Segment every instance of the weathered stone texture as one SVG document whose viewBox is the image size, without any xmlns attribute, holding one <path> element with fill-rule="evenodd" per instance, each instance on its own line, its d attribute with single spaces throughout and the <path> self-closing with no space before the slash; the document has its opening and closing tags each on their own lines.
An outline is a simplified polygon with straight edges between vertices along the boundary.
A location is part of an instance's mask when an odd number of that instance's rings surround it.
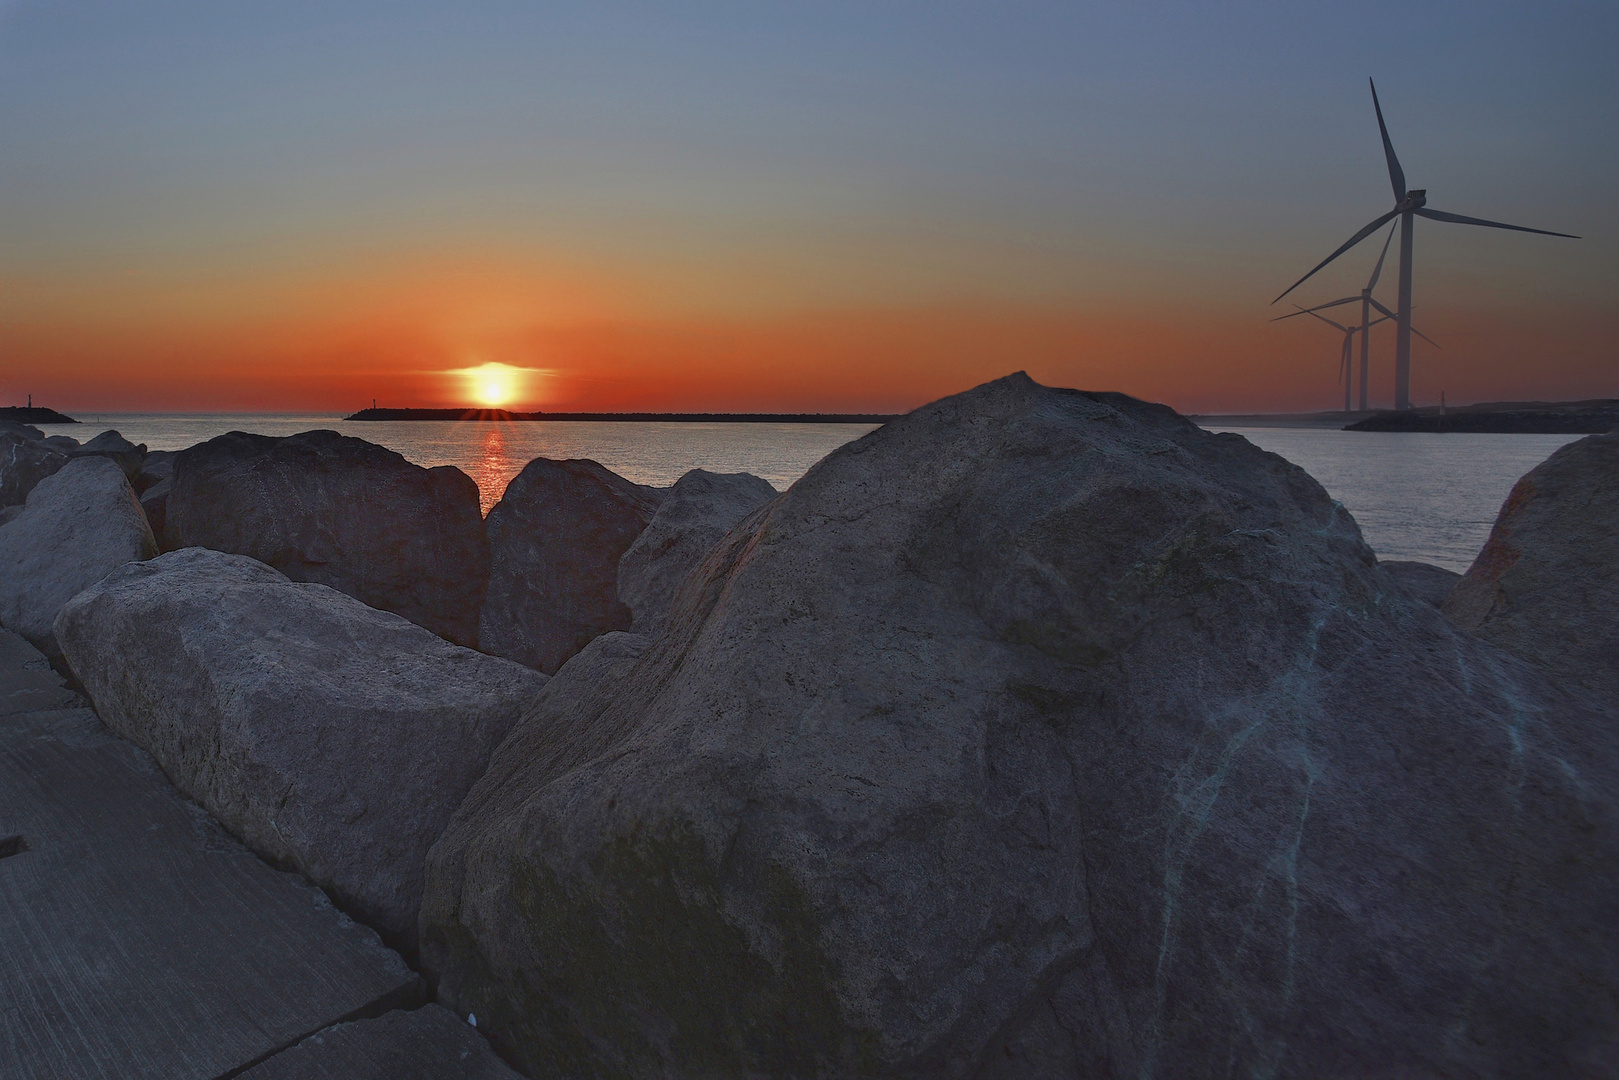
<svg viewBox="0 0 1619 1080">
<path fill-rule="evenodd" d="M 766 480 L 750 474 L 717 474 L 698 469 L 686 473 L 670 488 L 648 526 L 622 556 L 618 569 L 618 596 L 633 614 L 632 629 L 639 633 L 653 633 L 663 626 L 677 589 L 706 553 L 749 513 L 778 494 Z"/>
<path fill-rule="evenodd" d="M 112 461 L 94 457 L 73 460 L 39 482 L 30 493 L 22 513 L 0 526 L 0 625 L 19 633 L 51 656 L 61 655 L 51 627 L 62 606 L 75 595 L 124 563 L 150 558 L 157 551 L 148 523 L 122 471 Z"/>
<path fill-rule="evenodd" d="M 513 479 L 487 520 L 491 557 L 489 586 L 480 621 L 480 648 L 551 674 L 600 633 L 630 629 L 632 613 L 618 598 L 618 569 L 620 558 L 651 521 L 663 492 L 633 484 L 593 461 L 536 458 Z"/>
<path fill-rule="evenodd" d="M 67 659 L 108 727 L 151 752 L 174 782 L 260 855 L 306 875 L 359 916 L 408 949 L 414 938 L 425 854 L 519 713 L 544 684 L 546 677 L 513 663 L 452 645 L 397 616 L 370 608 L 326 586 L 296 582 L 252 559 L 192 547 L 124 568 L 73 599 L 56 623 Z"/>
<path fill-rule="evenodd" d="M 179 452 L 165 509 L 165 551 L 194 546 L 249 556 L 276 568 L 293 580 L 323 583 L 379 609 L 394 612 L 458 644 L 476 647 L 478 614 L 488 573 L 488 553 L 476 484 L 455 467 L 419 468 L 391 450 L 329 431 L 311 431 L 281 439 L 233 432 Z"/>
<path fill-rule="evenodd" d="M 1481 553 L 1446 602 L 1444 609 L 1454 623 L 1571 681 L 1602 691 L 1619 706 L 1619 555 L 1619 431 L 1585 438 L 1563 447 L 1518 481 L 1504 504 Z"/>
<path fill-rule="evenodd" d="M 1619 1058 L 1619 726 L 1596 700 L 1560 690 L 1537 669 L 1451 627 L 1439 611 L 1391 584 L 1349 518 L 1305 472 L 1233 435 L 1207 434 L 1168 410 L 1116 395 L 1046 389 L 1016 375 L 926 407 L 836 451 L 702 560 L 660 635 L 577 681 L 561 672 L 498 752 L 430 854 L 422 955 L 446 1001 L 534 1075 L 1249 1076 L 1553 1076 Z"/>
</svg>

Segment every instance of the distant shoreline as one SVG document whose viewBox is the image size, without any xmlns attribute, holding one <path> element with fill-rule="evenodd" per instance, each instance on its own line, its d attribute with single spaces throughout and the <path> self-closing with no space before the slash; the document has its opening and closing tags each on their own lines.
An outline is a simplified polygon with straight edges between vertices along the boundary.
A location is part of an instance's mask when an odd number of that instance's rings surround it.
<svg viewBox="0 0 1619 1080">
<path fill-rule="evenodd" d="M 711 423 L 800 423 L 882 424 L 898 418 L 899 414 L 825 413 L 682 413 L 626 412 L 518 412 L 499 409 L 471 409 L 369 408 L 344 417 L 344 421 L 480 421 L 564 421 Z"/>
<path fill-rule="evenodd" d="M 1590 399 L 1570 402 L 1492 402 L 1450 407 L 1426 406 L 1403 411 L 1383 410 L 1360 412 L 1329 411 L 1316 413 L 1193 415 L 1187 418 L 1204 428 L 1322 428 L 1361 432 L 1479 433 L 1496 434 L 1600 434 L 1619 428 L 1619 399 Z"/>
<path fill-rule="evenodd" d="M 1619 399 L 1594 399 L 1574 402 L 1501 402 L 1446 408 L 1431 406 L 1399 412 L 1380 412 L 1347 426 L 1345 430 L 1363 432 L 1437 432 L 1515 434 L 1559 434 L 1580 435 L 1601 434 L 1619 428 Z"/>
</svg>

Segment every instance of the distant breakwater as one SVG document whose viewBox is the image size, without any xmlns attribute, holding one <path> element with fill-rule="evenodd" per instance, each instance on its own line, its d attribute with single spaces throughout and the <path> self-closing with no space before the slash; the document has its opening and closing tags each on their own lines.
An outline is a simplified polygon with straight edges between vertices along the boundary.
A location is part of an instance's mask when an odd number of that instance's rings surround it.
<svg viewBox="0 0 1619 1080">
<path fill-rule="evenodd" d="M 827 413 L 716 413 L 600 412 L 521 412 L 498 409 L 476 409 L 368 408 L 345 417 L 346 421 L 387 421 L 410 420 L 459 421 L 588 421 L 704 423 L 780 423 L 883 424 L 898 418 L 899 414 Z"/>
<path fill-rule="evenodd" d="M 1426 407 L 1396 412 L 1381 412 L 1344 427 L 1348 431 L 1544 434 L 1600 434 L 1619 428 L 1619 400 L 1601 399 L 1589 401 L 1558 403 L 1522 402 L 1485 404 L 1452 408 Z"/>
<path fill-rule="evenodd" d="M 79 423 L 76 419 L 48 408 L 11 406 L 13 407 L 0 407 L 0 422 L 8 421 L 23 424 L 62 424 Z"/>
</svg>

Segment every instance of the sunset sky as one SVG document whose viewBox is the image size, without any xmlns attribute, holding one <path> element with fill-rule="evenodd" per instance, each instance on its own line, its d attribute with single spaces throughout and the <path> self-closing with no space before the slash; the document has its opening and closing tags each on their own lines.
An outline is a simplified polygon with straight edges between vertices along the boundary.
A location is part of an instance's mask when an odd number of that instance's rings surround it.
<svg viewBox="0 0 1619 1080">
<path fill-rule="evenodd" d="M 1583 235 L 1578 242 L 1420 221 L 1416 234 L 1415 323 L 1443 348 L 1415 347 L 1412 392 L 1416 402 L 1619 396 L 1619 4 L 1166 4 L 746 3 L 618 4 L 8 0 L 0 13 L 0 403 L 102 411 L 326 410 L 468 403 L 456 371 L 493 361 L 529 371 L 517 407 L 557 409 L 901 410 L 1021 368 L 1044 383 L 1124 391 L 1195 412 L 1335 408 L 1338 335 L 1308 318 L 1271 326 L 1277 293 L 1392 202 L 1366 80 L 1374 77 L 1408 178 L 1439 209 Z M 1295 294 L 1312 303 L 1358 291 L 1378 253 L 1368 241 Z M 1374 331 L 1374 400 L 1391 402 L 1393 331 Z M 1388 270 L 1378 292 L 1392 307 L 1396 275 Z"/>
</svg>

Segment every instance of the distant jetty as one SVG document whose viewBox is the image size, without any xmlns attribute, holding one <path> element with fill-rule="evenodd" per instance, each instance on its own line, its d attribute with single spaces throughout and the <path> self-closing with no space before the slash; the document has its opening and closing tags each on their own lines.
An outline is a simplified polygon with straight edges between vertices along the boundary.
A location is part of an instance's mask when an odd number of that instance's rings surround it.
<svg viewBox="0 0 1619 1080">
<path fill-rule="evenodd" d="M 75 419 L 48 408 L 36 407 L 0 407 L 0 420 L 26 424 L 62 424 L 79 423 Z"/>
<path fill-rule="evenodd" d="M 1619 399 L 1593 399 L 1573 402 L 1497 402 L 1455 407 L 1425 407 L 1401 411 L 1379 412 L 1344 427 L 1347 431 L 1500 433 L 1585 435 L 1603 433 L 1619 428 Z"/>
<path fill-rule="evenodd" d="M 345 417 L 347 421 L 600 421 L 630 422 L 725 423 L 801 423 L 880 424 L 897 419 L 900 414 L 823 413 L 706 413 L 604 412 L 520 412 L 497 409 L 368 408 Z"/>
</svg>

